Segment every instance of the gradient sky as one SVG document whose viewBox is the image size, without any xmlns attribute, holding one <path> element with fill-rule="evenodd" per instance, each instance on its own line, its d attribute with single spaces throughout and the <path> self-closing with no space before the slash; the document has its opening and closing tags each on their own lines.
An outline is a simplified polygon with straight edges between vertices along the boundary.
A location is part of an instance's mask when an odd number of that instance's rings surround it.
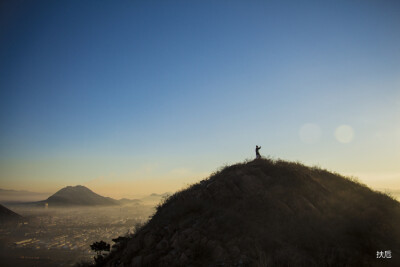
<svg viewBox="0 0 400 267">
<path fill-rule="evenodd" d="M 253 158 L 255 145 L 262 145 L 261 154 L 315 165 L 347 175 L 357 176 L 361 181 L 375 188 L 400 188 L 400 2 L 375 0 L 343 1 L 22 1 L 8 0 L 0 3 L 0 188 L 21 189 L 40 192 L 54 192 L 64 186 L 82 184 L 101 194 L 114 197 L 126 197 L 154 192 L 172 191 L 205 177 L 225 164 L 229 164 Z"/>
</svg>

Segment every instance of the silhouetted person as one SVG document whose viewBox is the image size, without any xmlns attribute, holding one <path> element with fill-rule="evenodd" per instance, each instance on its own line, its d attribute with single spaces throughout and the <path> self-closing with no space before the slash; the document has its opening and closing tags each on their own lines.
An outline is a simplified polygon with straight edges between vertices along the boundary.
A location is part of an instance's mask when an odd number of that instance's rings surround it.
<svg viewBox="0 0 400 267">
<path fill-rule="evenodd" d="M 261 146 L 256 145 L 256 150 L 255 148 L 256 154 L 256 159 L 260 159 L 261 157 L 260 153 L 259 152 L 260 148 L 261 150 Z"/>
</svg>

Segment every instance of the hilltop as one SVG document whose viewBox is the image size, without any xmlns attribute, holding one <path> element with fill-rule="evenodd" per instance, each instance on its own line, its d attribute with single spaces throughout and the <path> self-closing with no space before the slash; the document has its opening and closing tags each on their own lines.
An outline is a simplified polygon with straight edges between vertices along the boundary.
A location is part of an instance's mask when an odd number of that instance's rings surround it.
<svg viewBox="0 0 400 267">
<path fill-rule="evenodd" d="M 100 266 L 293 266 L 380 266 L 384 265 L 399 266 L 400 240 L 400 203 L 384 194 L 372 190 L 356 181 L 328 171 L 296 163 L 279 160 L 260 159 L 226 167 L 200 182 L 172 195 L 159 205 L 151 220 L 132 236 L 117 243 L 114 250 Z M 376 259 L 376 252 L 390 250 L 394 257 L 390 259 Z"/>
<path fill-rule="evenodd" d="M 43 203 L 48 203 L 49 207 L 58 206 L 101 206 L 120 205 L 119 201 L 111 198 L 102 196 L 95 193 L 86 187 L 84 186 L 79 185 L 75 186 L 69 186 L 65 187 L 58 191 L 46 200 L 40 202 Z"/>
</svg>

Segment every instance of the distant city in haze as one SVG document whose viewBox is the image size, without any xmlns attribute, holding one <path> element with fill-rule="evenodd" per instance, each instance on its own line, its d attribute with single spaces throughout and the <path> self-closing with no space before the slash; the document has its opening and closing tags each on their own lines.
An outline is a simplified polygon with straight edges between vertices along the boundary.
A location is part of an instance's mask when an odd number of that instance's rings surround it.
<svg viewBox="0 0 400 267">
<path fill-rule="evenodd" d="M 261 156 L 297 161 L 356 177 L 363 183 L 380 190 L 400 191 L 400 3 L 396 1 L 173 1 L 122 1 L 118 3 L 103 1 L 1 1 L 0 14 L 0 189 L 24 190 L 51 195 L 65 186 L 83 185 L 104 196 L 135 198 L 157 193 L 173 192 L 208 176 L 223 165 L 255 158 L 255 145 L 262 145 Z"/>
</svg>

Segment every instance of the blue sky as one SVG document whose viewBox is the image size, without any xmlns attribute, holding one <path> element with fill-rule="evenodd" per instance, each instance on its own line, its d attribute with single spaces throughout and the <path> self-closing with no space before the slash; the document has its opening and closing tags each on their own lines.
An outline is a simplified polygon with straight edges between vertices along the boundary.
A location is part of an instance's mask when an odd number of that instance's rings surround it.
<svg viewBox="0 0 400 267">
<path fill-rule="evenodd" d="M 89 184 L 105 194 L 112 183 L 114 190 L 110 195 L 124 194 L 177 189 L 185 183 L 200 179 L 224 164 L 237 162 L 253 157 L 255 144 L 261 145 L 263 155 L 299 161 L 355 176 L 375 187 L 399 187 L 400 169 L 397 165 L 400 158 L 400 3 L 396 1 L 3 1 L 0 11 L 0 187 L 51 191 L 64 185 Z M 352 131 L 349 138 L 343 142 L 335 133 L 342 124 Z M 162 189 L 154 185 L 165 183 Z"/>
</svg>

